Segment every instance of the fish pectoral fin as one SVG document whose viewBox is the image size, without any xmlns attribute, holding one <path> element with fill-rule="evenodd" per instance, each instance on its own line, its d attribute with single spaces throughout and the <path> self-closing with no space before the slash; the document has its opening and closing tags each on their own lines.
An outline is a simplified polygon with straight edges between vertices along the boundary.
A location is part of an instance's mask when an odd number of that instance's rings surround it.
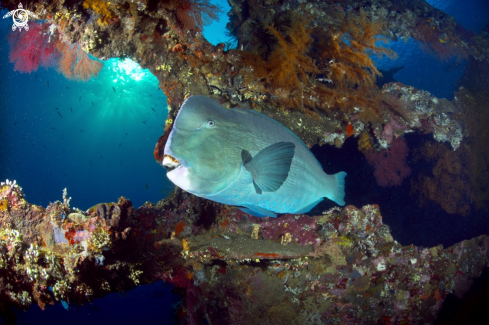
<svg viewBox="0 0 489 325">
<path fill-rule="evenodd" d="M 262 194 L 262 192 L 261 188 L 257 185 L 255 181 L 253 181 L 253 183 L 255 190 L 257 194 Z"/>
<path fill-rule="evenodd" d="M 257 194 L 261 194 L 261 192 L 273 192 L 279 189 L 282 184 L 284 183 L 288 176 L 294 154 L 295 144 L 291 142 L 280 142 L 273 144 L 262 150 L 254 157 L 250 160 L 251 155 L 243 149 L 242 156 L 244 166 L 248 172 L 250 172 L 253 179 L 253 183 Z"/>
<path fill-rule="evenodd" d="M 238 208 L 244 212 L 251 215 L 258 217 L 264 217 L 269 216 L 275 218 L 277 217 L 277 214 L 269 210 L 259 207 L 251 205 L 252 206 L 236 207 Z"/>
</svg>

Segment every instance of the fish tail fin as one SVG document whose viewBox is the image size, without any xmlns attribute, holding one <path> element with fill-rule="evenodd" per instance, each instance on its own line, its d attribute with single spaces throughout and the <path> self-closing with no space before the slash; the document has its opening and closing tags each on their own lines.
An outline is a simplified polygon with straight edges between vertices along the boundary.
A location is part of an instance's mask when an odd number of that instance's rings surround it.
<svg viewBox="0 0 489 325">
<path fill-rule="evenodd" d="M 344 196 L 345 198 L 345 178 L 348 174 L 345 172 L 338 172 L 338 173 L 331 175 L 329 175 L 331 181 L 328 195 L 326 195 L 327 198 L 335 202 L 340 205 L 345 205 Z"/>
</svg>

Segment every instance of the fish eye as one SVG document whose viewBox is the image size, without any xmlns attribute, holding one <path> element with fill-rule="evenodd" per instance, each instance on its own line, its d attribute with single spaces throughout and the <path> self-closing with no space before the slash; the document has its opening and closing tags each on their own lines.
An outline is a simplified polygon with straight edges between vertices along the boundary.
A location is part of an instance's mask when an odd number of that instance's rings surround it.
<svg viewBox="0 0 489 325">
<path fill-rule="evenodd" d="M 207 127 L 214 127 L 215 125 L 215 121 L 213 120 L 208 120 L 207 125 Z"/>
</svg>

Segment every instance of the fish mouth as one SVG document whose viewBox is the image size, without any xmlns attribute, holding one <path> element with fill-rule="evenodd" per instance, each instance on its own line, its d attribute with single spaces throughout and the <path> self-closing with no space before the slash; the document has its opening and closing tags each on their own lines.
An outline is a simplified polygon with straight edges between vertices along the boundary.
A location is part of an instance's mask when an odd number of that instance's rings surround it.
<svg viewBox="0 0 489 325">
<path fill-rule="evenodd" d="M 170 155 L 164 155 L 162 162 L 162 166 L 169 172 L 177 168 L 182 166 L 182 165 L 179 160 Z"/>
</svg>

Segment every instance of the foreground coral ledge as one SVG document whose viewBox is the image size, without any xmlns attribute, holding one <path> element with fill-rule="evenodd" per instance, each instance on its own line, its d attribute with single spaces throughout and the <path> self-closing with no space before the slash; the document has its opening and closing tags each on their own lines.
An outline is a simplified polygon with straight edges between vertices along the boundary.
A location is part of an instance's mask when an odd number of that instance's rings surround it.
<svg viewBox="0 0 489 325">
<path fill-rule="evenodd" d="M 441 246 L 429 248 L 402 246 L 392 238 L 388 225 L 383 224 L 378 206 L 334 208 L 318 216 L 284 215 L 276 219 L 252 217 L 237 209 L 201 199 L 177 189 L 167 198 L 154 205 L 148 202 L 136 210 L 124 196 L 115 203 L 101 203 L 85 211 L 70 207 L 70 199 L 63 191 L 63 202 L 57 201 L 45 208 L 27 203 L 21 188 L 14 182 L 6 181 L 0 187 L 0 267 L 2 316 L 8 319 L 9 307 L 28 309 L 33 302 L 44 308 L 61 300 L 69 304 L 83 304 L 112 292 L 128 290 L 140 284 L 162 280 L 172 283 L 183 299 L 185 314 L 181 323 L 212 323 L 253 324 L 259 322 L 302 324 L 331 320 L 360 324 L 383 323 L 424 323 L 433 321 L 449 292 L 461 297 L 469 288 L 473 279 L 479 276 L 488 263 L 488 237 L 483 235 L 445 249 Z"/>
</svg>

